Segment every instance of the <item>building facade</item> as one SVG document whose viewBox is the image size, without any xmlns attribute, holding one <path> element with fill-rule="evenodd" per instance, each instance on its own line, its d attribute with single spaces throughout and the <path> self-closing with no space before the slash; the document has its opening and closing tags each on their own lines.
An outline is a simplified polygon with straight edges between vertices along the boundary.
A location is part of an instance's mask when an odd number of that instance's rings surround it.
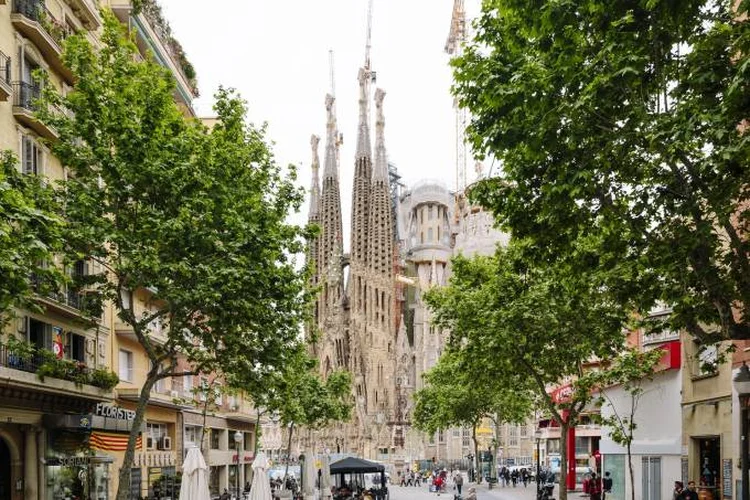
<svg viewBox="0 0 750 500">
<path fill-rule="evenodd" d="M 37 298 L 42 312 L 19 310 L 0 332 L 0 375 L 5 382 L 0 391 L 0 500 L 52 500 L 75 497 L 103 500 L 113 498 L 136 405 L 150 363 L 130 327 L 120 320 L 112 304 L 107 305 L 101 318 L 86 317 L 82 310 L 83 295 L 75 290 L 61 289 Z M 108 6 L 133 35 L 139 50 L 169 69 L 176 82 L 175 100 L 186 117 L 194 117 L 192 99 L 197 95 L 194 76 L 155 1 L 147 0 L 138 13 L 130 0 L 0 0 L 0 149 L 15 152 L 22 173 L 56 180 L 65 178 L 66 171 L 41 140 L 57 140 L 57 131 L 35 118 L 35 101 L 41 90 L 33 74 L 41 69 L 54 89 L 64 95 L 75 84 L 70 70 L 62 63 L 62 42 L 70 33 L 83 33 L 96 45 L 102 26 L 99 8 Z M 227 391 L 211 374 L 162 380 L 153 388 L 138 442 L 131 477 L 131 497 L 177 498 L 181 463 L 188 447 L 202 445 L 212 472 L 211 483 L 213 494 L 243 484 L 250 476 L 249 465 L 254 457 L 256 412 L 242 395 Z M 150 290 L 143 289 L 126 298 L 138 314 L 157 307 Z M 102 272 L 92 261 L 80 261 L 66 269 L 72 275 Z M 166 324 L 151 324 L 151 337 L 157 342 L 165 340 Z M 112 371 L 120 377 L 116 387 L 104 380 Z M 201 411 L 210 403 L 209 415 Z"/>
</svg>

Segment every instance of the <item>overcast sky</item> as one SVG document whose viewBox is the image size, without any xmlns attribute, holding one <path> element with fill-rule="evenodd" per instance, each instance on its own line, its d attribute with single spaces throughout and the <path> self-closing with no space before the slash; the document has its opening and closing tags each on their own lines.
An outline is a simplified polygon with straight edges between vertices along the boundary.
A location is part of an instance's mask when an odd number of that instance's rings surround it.
<svg viewBox="0 0 750 500">
<path fill-rule="evenodd" d="M 312 132 L 325 139 L 325 93 L 330 92 L 329 49 L 334 50 L 337 109 L 340 130 L 345 135 L 341 155 L 341 194 L 347 248 L 358 107 L 357 72 L 364 60 L 368 0 L 213 0 L 208 7 L 204 0 L 160 0 L 165 16 L 197 71 L 201 96 L 194 104 L 200 116 L 212 116 L 213 94 L 219 85 L 237 88 L 249 104 L 250 120 L 256 123 L 268 122 L 270 137 L 279 162 L 300 165 L 300 182 L 309 187 L 311 152 L 309 141 Z M 387 91 L 384 104 L 386 147 L 390 158 L 407 184 L 425 178 L 440 179 L 452 189 L 455 182 L 455 121 L 450 92 L 451 74 L 444 48 L 449 30 L 453 0 L 374 0 L 371 63 L 377 74 L 377 86 Z M 321 163 L 325 145 L 320 142 Z"/>
</svg>

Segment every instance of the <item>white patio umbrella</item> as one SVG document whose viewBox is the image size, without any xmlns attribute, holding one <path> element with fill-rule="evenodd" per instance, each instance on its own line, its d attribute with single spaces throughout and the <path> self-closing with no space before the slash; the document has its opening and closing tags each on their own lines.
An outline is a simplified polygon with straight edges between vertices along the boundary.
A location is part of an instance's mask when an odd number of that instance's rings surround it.
<svg viewBox="0 0 750 500">
<path fill-rule="evenodd" d="M 304 472 L 303 483 L 302 487 L 305 500 L 314 500 L 316 491 L 315 485 L 317 476 L 315 465 L 315 454 L 308 448 L 305 453 Z"/>
<path fill-rule="evenodd" d="M 199 448 L 189 448 L 183 466 L 183 472 L 179 500 L 210 500 L 210 496 L 208 484 L 208 468 Z"/>
<path fill-rule="evenodd" d="M 255 459 L 252 464 L 253 476 L 250 493 L 249 500 L 272 500 L 272 496 L 268 476 L 267 477 L 268 462 L 265 453 L 261 451 L 257 454 Z"/>
<path fill-rule="evenodd" d="M 320 481 L 321 499 L 326 500 L 332 498 L 331 489 L 332 484 L 330 472 L 330 458 L 328 454 L 323 454 L 321 462 L 321 474 Z"/>
</svg>

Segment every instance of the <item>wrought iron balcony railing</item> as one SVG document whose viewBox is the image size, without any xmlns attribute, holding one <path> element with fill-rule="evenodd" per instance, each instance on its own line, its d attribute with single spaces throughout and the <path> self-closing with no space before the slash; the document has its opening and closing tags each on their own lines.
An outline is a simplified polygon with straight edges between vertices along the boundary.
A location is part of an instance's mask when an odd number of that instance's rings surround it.
<svg viewBox="0 0 750 500">
<path fill-rule="evenodd" d="M 22 14 L 25 17 L 40 24 L 45 31 L 59 44 L 68 36 L 72 34 L 70 28 L 55 18 L 45 6 L 44 0 L 14 0 L 12 13 Z"/>
<path fill-rule="evenodd" d="M 11 72 L 11 58 L 7 56 L 0 50 L 0 80 L 4 81 L 5 83 L 10 84 Z"/>
<path fill-rule="evenodd" d="M 39 110 L 36 102 L 41 96 L 41 89 L 37 84 L 21 81 L 12 82 L 13 92 L 13 106 L 20 107 L 32 112 Z"/>
</svg>

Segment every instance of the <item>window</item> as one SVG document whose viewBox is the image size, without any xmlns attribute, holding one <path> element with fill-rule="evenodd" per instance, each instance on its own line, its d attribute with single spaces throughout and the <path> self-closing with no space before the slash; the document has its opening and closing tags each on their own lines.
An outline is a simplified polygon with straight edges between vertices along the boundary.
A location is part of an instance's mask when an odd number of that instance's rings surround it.
<svg viewBox="0 0 750 500">
<path fill-rule="evenodd" d="M 201 434 L 202 430 L 200 426 L 185 426 L 185 443 L 190 444 L 200 447 Z"/>
<path fill-rule="evenodd" d="M 86 337 L 76 334 L 72 333 L 68 335 L 67 358 L 73 360 L 80 362 L 85 362 L 85 351 Z"/>
<path fill-rule="evenodd" d="M 119 354 L 119 378 L 124 381 L 131 382 L 133 381 L 133 353 L 126 350 L 120 349 Z"/>
<path fill-rule="evenodd" d="M 445 434 L 443 430 L 439 430 L 438 433 L 438 442 L 441 444 L 445 443 Z"/>
<path fill-rule="evenodd" d="M 642 495 L 643 500 L 661 500 L 661 461 L 660 457 L 642 457 Z"/>
<path fill-rule="evenodd" d="M 221 449 L 221 438 L 224 431 L 222 429 L 210 428 L 210 449 Z"/>
<path fill-rule="evenodd" d="M 43 322 L 31 319 L 29 321 L 29 336 L 28 338 L 29 342 L 39 349 L 53 350 L 53 335 L 52 326 Z"/>
<path fill-rule="evenodd" d="M 711 375 L 717 373 L 718 367 L 717 365 L 718 361 L 718 344 L 703 346 L 697 344 L 695 360 L 697 364 L 695 372 L 696 376 Z"/>
<path fill-rule="evenodd" d="M 162 438 L 168 435 L 167 428 L 167 424 L 159 423 L 152 423 L 150 422 L 146 424 L 147 437 L 153 438 L 157 443 Z"/>
<path fill-rule="evenodd" d="M 520 434 L 522 438 L 526 438 L 528 435 L 528 426 L 526 425 L 522 425 L 520 428 Z"/>
<path fill-rule="evenodd" d="M 434 237 L 433 228 L 428 228 L 427 237 L 428 244 L 434 241 Z"/>
<path fill-rule="evenodd" d="M 218 406 L 222 406 L 223 402 L 222 389 L 220 385 L 217 385 L 214 389 L 214 403 Z"/>
<path fill-rule="evenodd" d="M 434 216 L 433 210 L 434 206 L 430 205 L 428 207 L 428 220 L 433 220 Z"/>
<path fill-rule="evenodd" d="M 508 438 L 508 445 L 512 447 L 519 445 L 519 429 L 517 425 L 511 425 L 508 430 L 509 431 Z"/>
<path fill-rule="evenodd" d="M 166 389 L 165 388 L 165 379 L 161 378 L 163 379 L 158 379 L 152 388 L 152 391 L 160 394 L 164 394 Z M 152 361 L 150 361 L 149 364 L 149 369 L 153 369 L 153 365 L 154 366 Z"/>
<path fill-rule="evenodd" d="M 471 430 L 467 428 L 463 428 L 462 431 L 462 447 L 466 448 L 471 446 Z"/>
<path fill-rule="evenodd" d="M 41 146 L 30 136 L 24 135 L 22 138 L 21 158 L 22 172 L 27 175 L 38 175 L 42 173 L 42 161 L 43 159 Z"/>
<path fill-rule="evenodd" d="M 183 386 L 185 395 L 189 395 L 188 396 L 192 395 L 193 389 L 193 375 L 188 375 L 189 371 L 184 371 L 185 375 L 183 377 Z"/>
</svg>

